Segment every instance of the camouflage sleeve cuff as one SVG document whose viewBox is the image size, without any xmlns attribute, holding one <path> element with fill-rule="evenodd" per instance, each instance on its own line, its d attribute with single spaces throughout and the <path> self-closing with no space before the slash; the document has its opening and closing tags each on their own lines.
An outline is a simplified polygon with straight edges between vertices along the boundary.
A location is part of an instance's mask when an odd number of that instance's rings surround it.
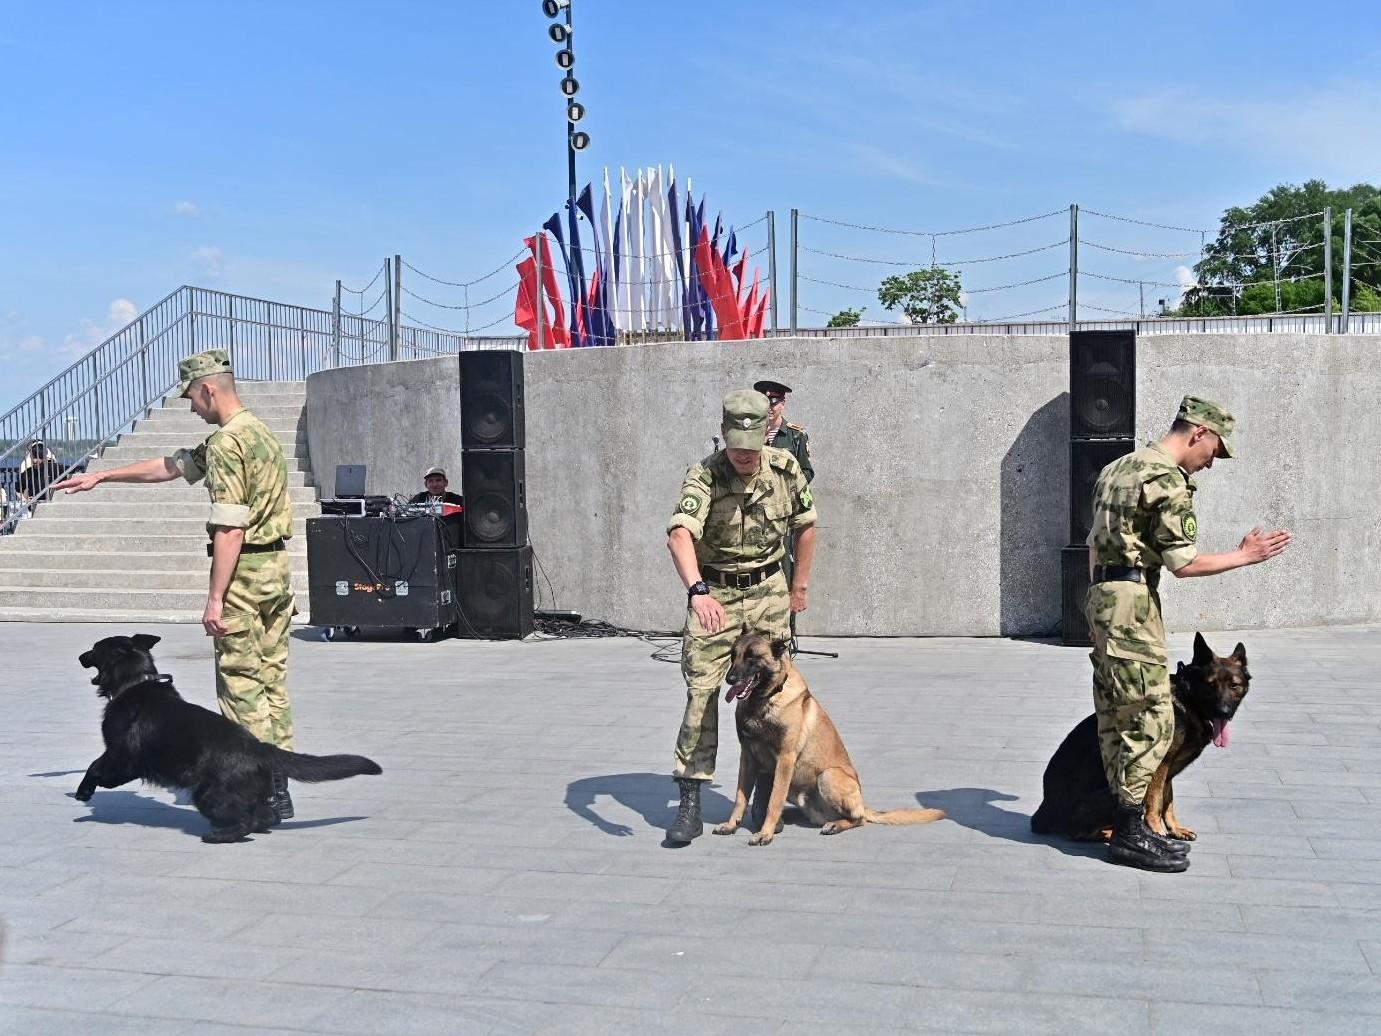
<svg viewBox="0 0 1381 1036">
<path fill-rule="evenodd" d="M 207 524 L 228 528 L 248 528 L 250 524 L 250 508 L 245 505 L 220 503 L 212 503 Z"/>
<path fill-rule="evenodd" d="M 817 520 L 817 514 L 813 507 L 807 510 L 791 516 L 789 519 L 788 525 L 791 530 L 798 530 L 816 524 Z"/>
<path fill-rule="evenodd" d="M 1198 555 L 1197 546 L 1190 545 L 1167 550 L 1162 553 L 1162 560 L 1172 573 L 1178 571 L 1195 560 Z"/>
<path fill-rule="evenodd" d="M 703 534 L 703 523 L 699 518 L 682 512 L 678 512 L 672 516 L 667 525 L 668 536 L 675 528 L 684 528 L 691 534 L 694 539 L 699 540 Z"/>
<path fill-rule="evenodd" d="M 194 484 L 204 478 L 206 473 L 197 456 L 198 451 L 183 448 L 176 451 L 170 459 L 178 473 L 189 483 Z"/>
</svg>

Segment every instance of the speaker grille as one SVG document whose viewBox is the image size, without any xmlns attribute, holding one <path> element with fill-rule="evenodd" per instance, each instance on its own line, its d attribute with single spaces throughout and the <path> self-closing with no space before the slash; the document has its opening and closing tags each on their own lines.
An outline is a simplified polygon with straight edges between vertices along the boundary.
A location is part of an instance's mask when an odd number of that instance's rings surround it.
<svg viewBox="0 0 1381 1036">
<path fill-rule="evenodd" d="M 1072 440 L 1070 444 L 1070 538 L 1072 544 L 1084 544 L 1092 521 L 1092 500 L 1098 476 L 1104 467 L 1119 457 L 1135 450 L 1135 440 L 1128 438 L 1105 440 Z"/>
<path fill-rule="evenodd" d="M 525 453 L 520 450 L 462 450 L 462 483 L 465 502 L 465 542 L 468 547 L 520 547 L 527 543 L 527 515 L 525 503 Z"/>
<path fill-rule="evenodd" d="M 1062 639 L 1064 644 L 1070 646 L 1092 646 L 1092 641 L 1085 615 L 1084 605 L 1089 585 L 1087 565 L 1087 548 L 1083 546 L 1072 546 L 1061 549 L 1062 586 Z"/>
<path fill-rule="evenodd" d="M 512 350 L 473 350 L 459 353 L 462 448 L 521 449 L 525 444 L 525 427 L 523 403 L 524 387 L 522 353 Z"/>
<path fill-rule="evenodd" d="M 1135 435 L 1135 333 L 1131 331 L 1073 332 L 1070 337 L 1071 434 L 1073 438 L 1096 438 L 1131 437 Z"/>
<path fill-rule="evenodd" d="M 533 564 L 531 547 L 496 550 L 476 550 L 464 549 L 459 552 L 457 580 L 457 603 L 460 616 L 459 635 L 463 637 L 521 638 L 533 630 Z"/>
</svg>

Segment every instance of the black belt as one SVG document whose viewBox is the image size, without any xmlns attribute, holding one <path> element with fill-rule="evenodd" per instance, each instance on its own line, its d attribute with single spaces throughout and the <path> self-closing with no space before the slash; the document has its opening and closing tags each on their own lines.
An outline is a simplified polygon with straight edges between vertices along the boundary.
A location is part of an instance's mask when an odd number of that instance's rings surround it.
<svg viewBox="0 0 1381 1036">
<path fill-rule="evenodd" d="M 780 562 L 773 562 L 768 565 L 752 571 L 732 573 L 709 568 L 702 568 L 701 575 L 706 582 L 736 589 L 747 589 L 777 573 L 781 567 Z"/>
<path fill-rule="evenodd" d="M 242 544 L 239 553 L 244 554 L 273 552 L 285 550 L 284 540 L 280 539 L 271 543 L 265 544 Z M 206 550 L 208 557 L 214 557 L 213 543 L 207 543 Z"/>
<path fill-rule="evenodd" d="M 1117 581 L 1125 581 L 1141 583 L 1145 582 L 1145 575 L 1142 569 L 1126 566 L 1105 566 L 1099 565 L 1094 568 L 1093 579 L 1094 583 Z"/>
</svg>

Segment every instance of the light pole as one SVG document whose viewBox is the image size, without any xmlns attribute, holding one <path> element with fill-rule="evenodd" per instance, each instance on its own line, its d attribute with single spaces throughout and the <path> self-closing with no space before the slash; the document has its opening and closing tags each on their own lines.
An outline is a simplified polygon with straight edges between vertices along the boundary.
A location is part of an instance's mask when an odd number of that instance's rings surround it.
<svg viewBox="0 0 1381 1036">
<path fill-rule="evenodd" d="M 572 0 L 543 0 L 542 8 L 548 19 L 564 18 L 553 22 L 548 29 L 549 39 L 563 47 L 555 55 L 556 64 L 566 73 L 560 84 L 561 91 L 566 100 L 568 179 L 568 199 L 572 240 L 574 240 L 575 211 L 577 190 L 576 152 L 586 149 L 591 142 L 588 133 L 578 129 L 576 124 L 582 120 L 585 114 L 584 106 L 575 99 L 579 91 L 579 84 L 574 74 L 575 61 L 573 43 Z"/>
</svg>

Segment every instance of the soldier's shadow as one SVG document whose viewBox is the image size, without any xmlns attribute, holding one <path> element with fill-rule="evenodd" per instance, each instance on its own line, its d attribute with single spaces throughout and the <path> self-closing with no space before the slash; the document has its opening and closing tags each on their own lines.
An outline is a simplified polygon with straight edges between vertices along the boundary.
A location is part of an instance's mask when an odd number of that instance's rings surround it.
<svg viewBox="0 0 1381 1036">
<path fill-rule="evenodd" d="M 664 830 L 675 820 L 679 803 L 679 788 L 670 775 L 644 772 L 615 774 L 590 777 L 570 782 L 567 786 L 565 801 L 567 808 L 588 821 L 605 834 L 618 837 L 627 837 L 636 834 L 632 827 L 603 817 L 594 809 L 598 800 L 609 799 L 640 815 L 649 829 Z M 707 826 L 727 819 L 732 808 L 732 801 L 714 789 L 714 785 L 704 784 L 701 790 L 702 813 Z"/>
<path fill-rule="evenodd" d="M 130 791 L 115 789 L 97 791 L 86 805 L 91 812 L 74 818 L 74 822 L 119 825 L 130 824 L 145 827 L 178 829 L 186 834 L 200 836 L 210 829 L 209 823 L 195 808 L 185 808 Z M 305 821 L 286 821 L 274 826 L 273 831 L 289 831 L 294 829 L 326 826 L 366 819 L 360 815 Z"/>
<path fill-rule="evenodd" d="M 1030 828 L 1030 815 L 1002 808 L 995 803 L 1017 801 L 1017 796 L 987 788 L 966 787 L 919 792 L 916 797 L 924 806 L 944 809 L 949 820 L 991 837 L 1036 845 L 1047 845 L 1069 856 L 1103 858 L 1106 849 L 1101 844 L 1073 841 L 1056 836 L 1033 833 Z"/>
</svg>

